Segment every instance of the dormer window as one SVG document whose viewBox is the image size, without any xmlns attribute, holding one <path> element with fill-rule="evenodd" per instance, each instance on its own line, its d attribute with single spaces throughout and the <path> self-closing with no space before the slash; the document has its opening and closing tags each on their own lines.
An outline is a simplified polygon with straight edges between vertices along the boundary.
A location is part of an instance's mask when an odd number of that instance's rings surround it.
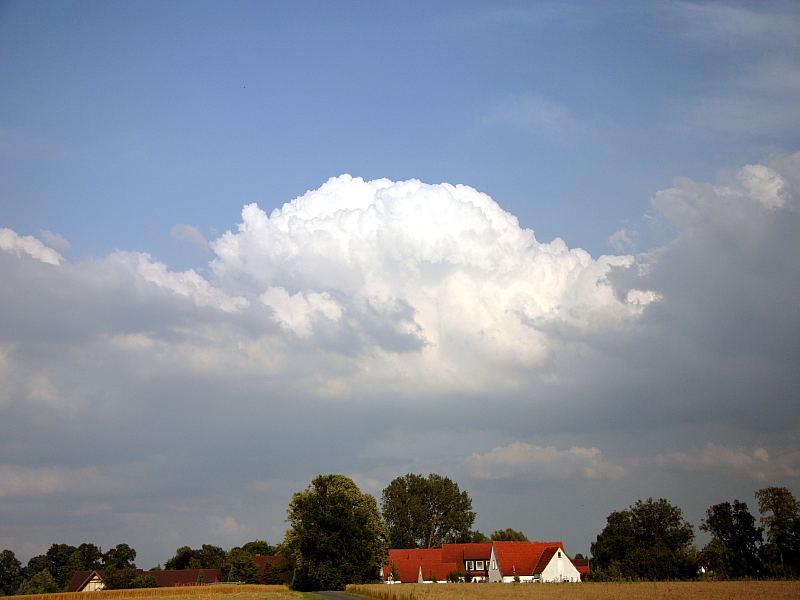
<svg viewBox="0 0 800 600">
<path fill-rule="evenodd" d="M 469 571 L 473 571 L 474 569 L 474 561 L 466 561 L 466 570 Z"/>
<path fill-rule="evenodd" d="M 475 566 L 476 570 L 484 570 L 484 561 L 480 560 L 481 561 L 476 561 Z"/>
</svg>

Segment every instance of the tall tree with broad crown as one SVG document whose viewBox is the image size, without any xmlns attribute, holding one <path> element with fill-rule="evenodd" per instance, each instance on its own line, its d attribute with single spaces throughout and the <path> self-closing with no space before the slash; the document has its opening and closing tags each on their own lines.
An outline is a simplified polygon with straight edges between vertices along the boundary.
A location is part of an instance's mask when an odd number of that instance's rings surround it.
<svg viewBox="0 0 800 600">
<path fill-rule="evenodd" d="M 104 555 L 104 568 L 108 569 L 110 567 L 121 570 L 127 567 L 136 568 L 134 561 L 136 557 L 136 551 L 126 543 L 122 543 L 108 550 Z"/>
<path fill-rule="evenodd" d="M 389 529 L 390 543 L 392 548 L 432 548 L 448 542 L 466 542 L 471 540 L 471 528 L 475 519 L 475 514 L 472 510 L 472 501 L 468 493 L 460 490 L 458 485 L 448 478 L 437 474 L 429 474 L 427 478 L 417 474 L 407 474 L 393 480 L 382 492 L 382 512 Z"/>
<path fill-rule="evenodd" d="M 17 559 L 13 551 L 5 549 L 0 553 L 0 595 L 14 595 L 23 579 L 23 570 L 21 562 Z"/>
<path fill-rule="evenodd" d="M 767 543 L 764 548 L 765 559 L 772 567 L 773 574 L 779 576 L 795 576 L 800 574 L 800 505 L 790 490 L 784 487 L 769 487 L 757 491 L 755 495 L 762 515 L 761 521 L 766 527 Z"/>
<path fill-rule="evenodd" d="M 351 479 L 342 474 L 317 475 L 306 490 L 294 494 L 287 511 L 291 529 L 287 532 L 283 546 L 290 554 L 296 567 L 291 587 L 300 590 L 341 590 L 349 583 L 364 583 L 376 581 L 387 557 L 387 531 L 378 511 L 376 501 L 372 496 L 362 493 Z"/>
<path fill-rule="evenodd" d="M 680 579 L 693 578 L 696 573 L 694 566 L 694 551 L 691 545 L 694 535 L 691 525 L 683 519 L 682 511 L 664 499 L 655 500 L 651 498 L 645 501 L 639 500 L 628 509 L 611 513 L 607 520 L 607 525 L 591 546 L 596 577 L 627 578 L 649 580 Z"/>
<path fill-rule="evenodd" d="M 761 574 L 761 564 L 759 553 L 762 537 L 762 530 L 756 526 L 755 518 L 750 513 L 746 504 L 735 499 L 733 503 L 725 502 L 712 506 L 707 509 L 705 518 L 699 528 L 711 534 L 712 538 L 702 551 L 702 557 L 716 576 L 733 578 L 756 577 Z"/>
</svg>

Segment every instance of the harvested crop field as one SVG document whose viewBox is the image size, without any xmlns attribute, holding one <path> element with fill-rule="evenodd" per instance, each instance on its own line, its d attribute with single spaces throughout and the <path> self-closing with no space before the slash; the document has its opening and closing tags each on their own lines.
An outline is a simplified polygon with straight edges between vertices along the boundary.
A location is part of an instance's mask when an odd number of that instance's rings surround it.
<svg viewBox="0 0 800 600">
<path fill-rule="evenodd" d="M 286 586 L 274 585 L 206 585 L 204 586 L 192 586 L 157 588 L 148 588 L 124 590 L 110 590 L 90 592 L 61 593 L 44 595 L 14 596 L 14 600 L 81 600 L 124 600 L 128 599 L 179 600 L 233 600 L 298 600 L 299 596 L 289 590 Z"/>
<path fill-rule="evenodd" d="M 348 591 L 380 600 L 604 600 L 661 600 L 674 599 L 697 600 L 752 600 L 757 599 L 780 600 L 797 600 L 800 596 L 800 582 L 788 581 L 738 581 L 734 582 L 662 582 L 616 583 L 544 584 L 443 584 L 359 585 L 348 586 Z"/>
</svg>

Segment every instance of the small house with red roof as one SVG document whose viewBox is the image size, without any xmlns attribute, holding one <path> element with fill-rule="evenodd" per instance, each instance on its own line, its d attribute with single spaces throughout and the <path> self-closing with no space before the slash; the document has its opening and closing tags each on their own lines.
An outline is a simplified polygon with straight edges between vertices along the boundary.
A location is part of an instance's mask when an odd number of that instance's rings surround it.
<svg viewBox="0 0 800 600">
<path fill-rule="evenodd" d="M 581 582 L 581 575 L 565 552 L 561 541 L 555 542 L 494 542 L 490 561 L 488 578 L 490 582 Z"/>
<path fill-rule="evenodd" d="M 88 571 L 77 571 L 73 573 L 67 588 L 67 592 L 92 591 L 97 591 L 105 589 L 106 585 L 102 571 L 92 570 Z"/>
<path fill-rule="evenodd" d="M 449 576 L 457 573 L 466 581 L 519 582 L 581 582 L 581 574 L 566 553 L 561 541 L 550 542 L 503 542 L 452 544 L 444 544 L 441 548 L 425 549 L 394 549 L 389 551 L 388 561 L 382 570 L 383 580 L 387 583 L 416 583 L 445 582 Z"/>
</svg>

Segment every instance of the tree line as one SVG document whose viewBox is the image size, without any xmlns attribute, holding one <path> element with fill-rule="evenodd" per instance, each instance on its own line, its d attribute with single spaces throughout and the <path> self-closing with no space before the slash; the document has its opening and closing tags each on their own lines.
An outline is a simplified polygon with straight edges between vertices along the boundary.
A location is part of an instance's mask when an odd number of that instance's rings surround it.
<svg viewBox="0 0 800 600">
<path fill-rule="evenodd" d="M 289 528 L 283 541 L 275 547 L 260 539 L 229 550 L 206 544 L 196 549 L 183 545 L 164 565 L 166 569 L 218 569 L 223 581 L 256 582 L 259 571 L 252 558 L 257 554 L 282 556 L 280 562 L 267 564 L 262 581 L 269 583 L 287 583 L 297 590 L 342 589 L 349 583 L 375 582 L 391 548 L 433 548 L 450 542 L 528 541 L 525 533 L 510 528 L 498 530 L 487 536 L 472 528 L 476 517 L 469 494 L 446 476 L 407 474 L 393 480 L 382 492 L 380 510 L 375 497 L 361 492 L 355 482 L 341 474 L 317 475 L 306 489 L 294 494 L 287 510 Z M 679 508 L 664 499 L 639 500 L 627 509 L 612 512 L 591 547 L 593 580 L 652 580 L 697 578 L 700 571 L 717 578 L 800 577 L 800 504 L 786 487 L 768 487 L 756 492 L 761 526 L 742 501 L 725 502 L 709 507 L 699 527 L 712 538 L 699 552 L 693 545 L 694 531 Z M 63 592 L 75 570 L 103 570 L 108 587 L 145 587 L 156 584 L 134 567 L 136 551 L 122 543 L 103 554 L 95 544 L 53 544 L 45 555 L 33 557 L 24 568 L 9 549 L 0 553 L 0 594 Z"/>
<path fill-rule="evenodd" d="M 591 546 L 592 562 L 592 578 L 596 580 L 645 580 L 692 579 L 702 575 L 719 579 L 763 578 L 795 578 L 800 576 L 800 504 L 786 487 L 768 487 L 754 492 L 761 517 L 758 522 L 749 511 L 747 504 L 739 500 L 727 501 L 709 507 L 699 527 L 710 535 L 710 541 L 699 551 L 693 546 L 694 532 L 691 524 L 683 518 L 681 510 L 664 499 L 639 500 L 627 509 L 611 513 L 603 530 Z"/>
<path fill-rule="evenodd" d="M 96 570 L 103 572 L 106 589 L 125 589 L 155 587 L 157 583 L 152 576 L 139 570 L 135 563 L 136 551 L 127 544 L 119 544 L 104 553 L 94 543 L 84 543 L 76 547 L 66 544 L 52 544 L 45 554 L 32 557 L 24 567 L 12 551 L 7 549 L 0 552 L 0 595 L 42 594 L 66 591 L 70 580 L 75 572 Z M 177 549 L 174 556 L 165 562 L 164 569 L 217 569 L 223 581 L 255 583 L 259 580 L 258 568 L 252 559 L 256 554 L 275 555 L 277 548 L 262 540 L 255 540 L 226 551 L 218 546 L 205 544 L 196 549 L 184 546 Z M 261 578 L 264 583 L 290 583 L 291 573 L 285 561 L 267 564 Z M 160 564 L 151 570 L 162 570 Z"/>
</svg>

